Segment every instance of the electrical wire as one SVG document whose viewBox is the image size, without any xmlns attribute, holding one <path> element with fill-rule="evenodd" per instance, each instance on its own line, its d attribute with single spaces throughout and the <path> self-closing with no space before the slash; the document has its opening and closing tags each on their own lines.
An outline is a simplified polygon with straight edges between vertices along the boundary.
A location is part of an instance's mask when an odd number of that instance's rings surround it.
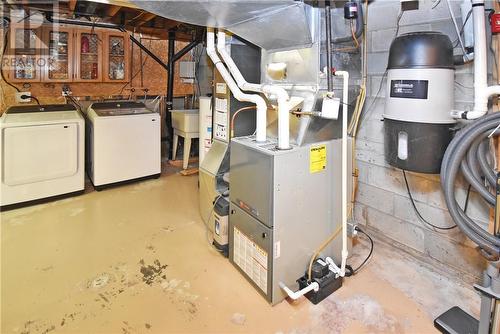
<svg viewBox="0 0 500 334">
<path fill-rule="evenodd" d="M 200 83 L 199 76 L 200 65 L 203 54 L 203 46 L 200 44 L 194 48 L 192 53 L 193 55 L 193 59 L 195 63 L 195 71 L 194 75 L 195 85 L 195 98 L 198 99 L 201 95 L 201 87 Z"/>
<path fill-rule="evenodd" d="M 35 100 L 36 104 L 37 103 L 40 107 L 41 105 L 38 99 L 35 97 L 31 95 L 32 96 L 28 95 L 21 95 L 22 100 L 23 99 L 30 98 L 34 100 Z"/>
<path fill-rule="evenodd" d="M 388 73 L 388 69 L 387 71 L 386 69 L 381 78 L 381 79 L 378 90 L 371 103 L 361 115 L 361 119 L 359 122 L 359 127 L 361 127 L 364 122 L 364 121 L 370 114 L 373 110 L 373 108 L 376 104 L 378 101 L 378 99 L 384 83 L 384 81 Z"/>
<path fill-rule="evenodd" d="M 373 255 L 374 247 L 374 242 L 372 238 L 358 226 L 356 226 L 355 229 L 356 230 L 362 234 L 369 240 L 370 244 L 370 250 L 368 255 L 367 256 L 357 268 L 352 270 L 352 275 L 354 275 L 358 273 L 360 269 L 361 269 L 365 266 L 372 256 Z"/>
<path fill-rule="evenodd" d="M 350 21 L 351 32 L 353 40 L 355 44 L 356 49 L 358 49 L 360 46 L 360 44 L 358 40 L 357 39 L 355 29 L 352 18 Z"/>
<path fill-rule="evenodd" d="M 74 97 L 68 95 L 68 96 L 65 97 L 70 100 L 70 103 L 71 101 L 73 105 L 75 105 L 80 112 L 80 113 L 84 114 L 83 113 L 82 107 Z"/>
<path fill-rule="evenodd" d="M 13 88 L 18 92 L 20 92 L 20 89 L 6 80 L 6 79 L 3 72 L 3 67 L 5 54 L 8 43 L 8 38 L 9 32 L 8 34 L 9 28 L 5 26 L 3 26 L 3 29 L 5 29 L 4 39 L 4 43 L 1 56 L 0 59 L 1 64 L 0 65 L 0 75 L 2 79 L 5 83 Z"/>
<path fill-rule="evenodd" d="M 402 18 L 404 13 L 406 12 L 404 11 L 400 11 L 400 13 L 398 15 L 396 25 L 396 30 L 394 38 L 396 38 L 399 34 L 400 26 L 400 22 Z"/>
<path fill-rule="evenodd" d="M 464 43 L 461 37 L 460 30 L 458 27 L 457 21 L 456 20 L 453 14 L 453 11 L 449 0 L 446 0 L 447 5 L 452 21 L 455 28 L 460 45 L 464 55 L 468 54 L 465 48 Z"/>
<path fill-rule="evenodd" d="M 331 234 L 329 238 L 322 243 L 315 252 L 311 258 L 309 263 L 308 272 L 308 279 L 309 283 L 311 281 L 312 273 L 312 267 L 314 262 L 324 248 L 332 241 L 333 241 L 342 230 L 342 224 L 339 224 L 339 225 L 335 231 Z"/>
<path fill-rule="evenodd" d="M 121 95 L 126 87 L 131 84 L 134 78 L 140 73 L 142 68 L 144 67 L 147 62 L 149 58 L 149 54 L 148 56 L 147 54 L 142 64 L 141 65 L 141 69 L 140 69 L 131 77 L 129 81 L 122 86 L 118 94 L 119 95 Z M 150 40 L 149 45 L 149 49 L 151 49 L 152 44 L 152 40 Z M 133 53 L 131 56 L 132 58 L 133 59 Z M 132 59 L 132 63 L 133 61 Z"/>
<path fill-rule="evenodd" d="M 432 227 L 433 228 L 440 230 L 450 230 L 456 228 L 457 226 L 456 224 L 452 226 L 444 227 L 437 226 L 429 222 L 422 216 L 417 207 L 410 189 L 405 170 L 403 169 L 402 171 L 404 178 L 405 183 L 407 192 L 411 203 L 415 213 L 420 220 L 424 223 Z"/>
<path fill-rule="evenodd" d="M 350 46 L 341 48 L 338 48 L 332 49 L 332 52 L 355 52 L 359 51 L 360 45 L 360 44 L 356 36 L 355 25 L 354 27 L 353 21 L 351 18 L 350 23 L 350 30 L 352 39 L 354 43 L 354 46 Z"/>
<path fill-rule="evenodd" d="M 473 87 L 466 86 L 462 84 L 457 81 L 455 81 L 455 84 L 463 88 L 472 90 L 475 88 Z"/>
<path fill-rule="evenodd" d="M 471 16 L 472 12 L 472 10 L 469 10 L 469 12 L 467 14 L 465 21 L 464 21 L 460 30 L 460 35 L 463 35 L 465 27 L 467 23 Z M 453 46 L 455 49 L 458 45 L 459 41 L 458 36 L 453 42 Z"/>
<path fill-rule="evenodd" d="M 388 72 L 388 69 L 386 69 L 382 76 L 378 90 L 376 94 L 371 103 L 366 110 L 362 113 L 359 127 L 361 127 L 364 122 L 363 122 L 369 115 L 372 112 L 372 108 L 376 105 L 379 96 L 383 86 L 383 84 Z M 400 23 L 404 13 L 404 11 L 400 11 L 397 18 L 395 35 L 393 39 L 397 37 L 399 34 L 400 27 Z"/>
<path fill-rule="evenodd" d="M 495 52 L 491 44 L 490 44 L 489 48 L 490 52 L 494 55 L 493 56 L 494 61 L 495 69 L 498 73 L 498 62 L 497 58 L 495 54 Z"/>
<path fill-rule="evenodd" d="M 432 5 L 431 9 L 434 9 L 440 4 L 441 0 L 435 0 L 434 4 Z"/>
</svg>

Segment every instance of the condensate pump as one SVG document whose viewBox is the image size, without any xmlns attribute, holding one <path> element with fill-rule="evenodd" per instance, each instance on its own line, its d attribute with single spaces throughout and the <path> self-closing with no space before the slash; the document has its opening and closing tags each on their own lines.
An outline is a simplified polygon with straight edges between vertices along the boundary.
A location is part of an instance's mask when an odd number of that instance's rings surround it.
<svg viewBox="0 0 500 334">
<path fill-rule="evenodd" d="M 390 48 L 387 72 L 387 90 L 384 116 L 385 138 L 385 156 L 388 163 L 395 167 L 415 172 L 435 174 L 439 173 L 442 159 L 446 149 L 452 138 L 456 121 L 451 116 L 454 98 L 454 73 L 453 46 L 448 36 L 438 32 L 414 32 L 401 35 L 393 40 Z"/>
</svg>

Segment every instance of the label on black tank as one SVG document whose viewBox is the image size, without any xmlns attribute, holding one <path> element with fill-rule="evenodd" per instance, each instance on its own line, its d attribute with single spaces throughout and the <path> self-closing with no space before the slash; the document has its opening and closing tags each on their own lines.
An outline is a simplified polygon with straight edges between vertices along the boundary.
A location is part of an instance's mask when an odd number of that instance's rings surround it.
<svg viewBox="0 0 500 334">
<path fill-rule="evenodd" d="M 402 98 L 421 99 L 428 99 L 428 80 L 391 80 L 391 88 L 390 97 Z"/>
</svg>

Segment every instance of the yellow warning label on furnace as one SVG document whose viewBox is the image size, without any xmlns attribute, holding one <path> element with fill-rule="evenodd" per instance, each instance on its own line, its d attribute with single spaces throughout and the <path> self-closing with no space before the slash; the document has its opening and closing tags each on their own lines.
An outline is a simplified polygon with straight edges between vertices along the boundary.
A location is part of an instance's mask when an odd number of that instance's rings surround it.
<svg viewBox="0 0 500 334">
<path fill-rule="evenodd" d="M 310 148 L 310 173 L 314 173 L 319 172 L 326 169 L 327 159 L 326 145 L 322 145 L 320 146 L 314 146 Z"/>
</svg>

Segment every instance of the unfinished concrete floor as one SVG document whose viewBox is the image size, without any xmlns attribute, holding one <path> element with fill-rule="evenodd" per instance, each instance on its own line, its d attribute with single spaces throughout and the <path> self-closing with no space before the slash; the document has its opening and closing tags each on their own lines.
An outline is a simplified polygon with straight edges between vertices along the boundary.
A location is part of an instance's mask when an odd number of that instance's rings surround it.
<svg viewBox="0 0 500 334">
<path fill-rule="evenodd" d="M 473 314 L 478 314 L 479 299 L 472 290 L 440 275 L 389 247 L 377 243 L 373 260 L 356 276 L 346 280 L 343 288 L 316 307 L 304 299 L 292 304 L 286 301 L 274 307 L 269 306 L 247 281 L 208 243 L 205 229 L 198 212 L 197 176 L 186 177 L 175 174 L 151 180 L 50 203 L 1 213 L 1 333 L 195 333 L 200 332 L 243 333 L 434 333 L 433 318 L 456 303 Z M 368 250 L 359 243 L 351 262 L 357 265 Z"/>
</svg>

